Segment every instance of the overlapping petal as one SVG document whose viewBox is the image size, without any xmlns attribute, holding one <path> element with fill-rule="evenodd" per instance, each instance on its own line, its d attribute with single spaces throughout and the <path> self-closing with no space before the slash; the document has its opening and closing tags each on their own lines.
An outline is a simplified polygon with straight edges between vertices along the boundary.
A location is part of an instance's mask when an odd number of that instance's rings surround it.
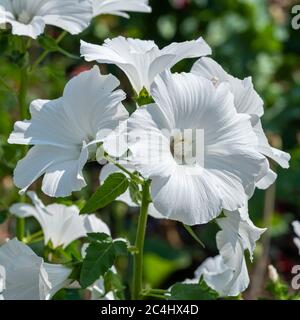
<svg viewBox="0 0 300 320">
<path fill-rule="evenodd" d="M 84 166 L 88 159 L 95 151 L 98 143 L 102 142 L 107 135 L 118 126 L 119 122 L 124 120 L 128 117 L 128 113 L 122 103 L 125 98 L 124 91 L 114 89 L 120 84 L 117 79 L 111 75 L 101 75 L 98 67 L 82 73 L 68 82 L 64 91 L 63 97 L 52 101 L 42 100 L 36 100 L 30 105 L 31 120 L 20 121 L 16 122 L 14 129 L 8 140 L 9 143 L 30 145 L 34 145 L 27 154 L 25 158 L 19 161 L 14 173 L 14 182 L 24 192 L 36 179 L 45 174 L 42 189 L 49 196 L 68 196 L 73 191 L 78 191 L 86 185 L 82 171 Z"/>
<path fill-rule="evenodd" d="M 149 91 L 152 83 L 157 75 L 167 69 L 173 66 L 182 59 L 198 57 L 207 55 L 211 53 L 211 49 L 202 38 L 194 41 L 189 41 L 182 43 L 174 43 L 160 50 L 153 41 L 145 41 L 137 39 L 125 38 L 120 36 L 112 39 L 106 39 L 102 46 L 92 44 L 81 41 L 81 55 L 88 61 L 96 61 L 100 63 L 113 64 L 117 65 L 127 76 L 131 83 L 135 91 L 139 94 L 144 87 Z"/>
<path fill-rule="evenodd" d="M 191 71 L 193 73 L 206 78 L 212 81 L 217 87 L 220 83 L 225 82 L 229 84 L 231 92 L 233 93 L 235 106 L 238 113 L 247 114 L 251 116 L 251 121 L 253 129 L 258 139 L 258 145 L 257 147 L 260 152 L 267 157 L 271 158 L 284 168 L 288 168 L 289 166 L 290 155 L 287 153 L 271 147 L 262 128 L 260 119 L 263 115 L 264 111 L 263 106 L 263 102 L 255 90 L 250 77 L 241 80 L 230 75 L 215 61 L 211 58 L 203 57 L 198 60 L 194 65 Z M 255 185 L 260 188 L 265 189 L 275 182 L 277 175 L 270 169 L 263 174 L 259 175 Z"/>
<path fill-rule="evenodd" d="M 0 264 L 5 270 L 5 285 L 3 293 L 4 300 L 49 300 L 54 294 L 68 283 L 68 278 L 72 270 L 60 265 L 45 263 L 43 259 L 37 256 L 29 247 L 15 239 L 12 239 L 0 247 Z"/>
<path fill-rule="evenodd" d="M 255 180 L 262 170 L 267 170 L 266 160 L 256 149 L 257 139 L 251 128 L 250 116 L 236 113 L 233 101 L 233 96 L 225 84 L 219 86 L 215 88 L 211 82 L 204 78 L 190 74 L 173 74 L 167 72 L 158 77 L 152 87 L 151 93 L 156 103 L 139 108 L 128 120 L 128 144 L 132 155 L 131 160 L 133 164 L 142 175 L 152 180 L 151 190 L 154 207 L 163 215 L 168 218 L 181 221 L 190 225 L 205 223 L 218 216 L 222 209 L 235 210 L 244 205 L 246 197 L 253 192 Z M 177 164 L 170 149 L 170 138 L 163 129 L 172 130 L 198 129 L 204 131 L 203 145 L 199 142 L 198 148 L 205 163 L 202 163 L 197 157 L 195 163 L 188 165 Z"/>
</svg>

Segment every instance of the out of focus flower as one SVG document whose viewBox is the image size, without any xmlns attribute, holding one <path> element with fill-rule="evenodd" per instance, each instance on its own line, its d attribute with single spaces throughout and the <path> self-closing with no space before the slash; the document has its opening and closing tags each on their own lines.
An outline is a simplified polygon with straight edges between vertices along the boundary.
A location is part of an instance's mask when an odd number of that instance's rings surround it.
<svg viewBox="0 0 300 320">
<path fill-rule="evenodd" d="M 15 239 L 12 239 L 0 247 L 0 264 L 5 270 L 5 283 L 4 285 L 3 296 L 5 300 L 48 300 L 58 291 L 69 283 L 68 277 L 69 277 L 72 270 L 61 265 L 45 263 L 43 259 L 37 256 L 29 247 Z"/>
<path fill-rule="evenodd" d="M 93 15 L 96 16 L 104 14 L 108 14 L 120 16 L 127 18 L 130 16 L 124 11 L 135 12 L 141 12 L 150 13 L 152 8 L 148 5 L 149 1 L 147 0 L 92 0 L 93 2 Z"/>
<path fill-rule="evenodd" d="M 267 161 L 256 149 L 256 138 L 251 128 L 250 117 L 244 114 L 238 114 L 234 106 L 233 97 L 225 83 L 215 88 L 211 82 L 204 78 L 191 74 L 173 74 L 166 72 L 157 78 L 150 92 L 156 103 L 143 106 L 133 113 L 127 123 L 128 127 L 128 145 L 131 152 L 130 161 L 143 176 L 152 180 L 151 185 L 151 191 L 154 207 L 166 218 L 177 220 L 189 225 L 206 223 L 219 215 L 223 209 L 232 211 L 244 206 L 248 194 L 253 194 L 255 178 L 264 170 L 268 170 Z"/>
<path fill-rule="evenodd" d="M 114 90 L 120 83 L 113 75 L 101 75 L 98 66 L 88 71 L 84 72 L 70 80 L 65 87 L 63 97 L 55 100 L 34 100 L 30 107 L 32 119 L 16 122 L 13 132 L 10 136 L 8 142 L 14 144 L 34 145 L 29 151 L 24 159 L 19 161 L 14 172 L 14 183 L 24 192 L 36 180 L 44 174 L 42 188 L 43 192 L 50 196 L 61 197 L 68 196 L 74 191 L 80 191 L 86 184 L 82 171 L 84 166 L 89 159 L 93 159 L 98 145 L 109 132 L 116 128 L 121 120 L 127 119 L 128 113 L 121 102 L 125 97 L 125 93 L 121 90 Z"/>
<path fill-rule="evenodd" d="M 251 124 L 258 140 L 257 150 L 264 155 L 271 158 L 284 168 L 288 168 L 289 166 L 290 155 L 287 153 L 271 147 L 264 133 L 260 119 L 264 113 L 263 102 L 255 90 L 252 83 L 251 77 L 245 78 L 243 81 L 228 74 L 217 62 L 210 58 L 202 57 L 194 65 L 191 71 L 193 73 L 211 80 L 214 85 L 217 86 L 224 82 L 229 84 L 230 90 L 234 96 L 234 104 L 237 112 L 247 114 L 251 116 Z M 270 168 L 265 175 L 259 175 L 256 183 L 257 187 L 264 189 L 270 186 L 275 180 L 277 176 Z"/>
<path fill-rule="evenodd" d="M 5 282 L 6 274 L 5 269 L 1 264 L 0 266 L 0 300 L 4 300 L 3 294 L 4 288 L 5 290 Z"/>
<path fill-rule="evenodd" d="M 268 275 L 270 280 L 275 283 L 276 282 L 279 280 L 279 276 L 277 271 L 275 267 L 273 265 L 269 265 L 268 268 Z"/>
<path fill-rule="evenodd" d="M 60 204 L 53 204 L 46 206 L 44 205 L 34 192 L 28 192 L 28 196 L 32 199 L 33 205 L 25 203 L 18 203 L 11 206 L 10 211 L 11 213 L 20 218 L 35 217 L 41 226 L 44 234 L 44 241 L 46 245 L 50 240 L 54 248 L 61 246 L 65 248 L 72 242 L 77 239 L 84 237 L 89 233 L 96 232 L 110 234 L 108 226 L 101 220 L 94 215 L 80 215 L 79 210 L 77 206 L 67 206 Z"/>
<path fill-rule="evenodd" d="M 183 59 L 199 57 L 207 55 L 211 53 L 211 49 L 202 38 L 194 41 L 188 41 L 181 43 L 174 43 L 160 50 L 153 41 L 147 41 L 136 39 L 120 37 L 110 39 L 106 39 L 103 45 L 95 45 L 81 41 L 81 55 L 88 61 L 96 61 L 100 63 L 111 64 L 117 65 L 127 76 L 137 94 L 141 92 L 143 88 L 150 91 L 150 87 L 157 75 L 163 71 L 170 68 Z"/>
<path fill-rule="evenodd" d="M 51 25 L 59 27 L 73 34 L 77 34 L 83 31 L 89 24 L 92 18 L 93 9 L 90 1 L 70 0 L 0 0 L 0 24 L 5 23 L 9 23 L 12 27 L 12 33 L 18 35 L 28 36 L 32 38 L 36 38 L 43 33 L 46 25 Z"/>
</svg>

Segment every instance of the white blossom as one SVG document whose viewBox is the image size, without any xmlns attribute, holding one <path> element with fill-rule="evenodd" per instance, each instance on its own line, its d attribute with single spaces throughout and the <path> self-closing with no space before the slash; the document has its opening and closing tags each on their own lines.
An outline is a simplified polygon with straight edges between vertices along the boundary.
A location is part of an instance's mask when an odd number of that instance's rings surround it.
<svg viewBox="0 0 300 320">
<path fill-rule="evenodd" d="M 43 259 L 35 254 L 29 247 L 15 239 L 12 239 L 0 247 L 0 264 L 5 270 L 5 282 L 3 296 L 5 300 L 49 300 L 55 293 L 68 284 L 69 280 L 68 279 L 72 270 L 61 265 L 45 263 Z"/>
<path fill-rule="evenodd" d="M 67 0 L 62 1 L 60 0 L 0 0 L 0 23 L 9 23 L 12 27 L 12 33 L 17 35 L 28 36 L 32 38 L 36 38 L 43 33 L 46 25 L 50 25 L 59 27 L 73 34 L 77 34 L 83 31 L 89 24 L 93 16 L 93 10 L 91 1 Z"/>
<path fill-rule="evenodd" d="M 247 196 L 253 193 L 256 177 L 264 170 L 268 169 L 267 160 L 256 150 L 257 140 L 251 128 L 250 116 L 236 113 L 233 101 L 233 97 L 226 84 L 222 84 L 215 88 L 211 82 L 204 78 L 191 74 L 172 74 L 166 71 L 161 77 L 157 77 L 151 91 L 155 103 L 141 107 L 133 113 L 128 121 L 128 145 L 131 153 L 130 160 L 136 169 L 146 178 L 151 178 L 151 191 L 154 207 L 166 218 L 177 220 L 189 225 L 205 223 L 217 217 L 223 209 L 232 211 L 244 206 Z M 185 131 L 193 133 L 185 137 Z M 193 157 L 193 149 L 197 153 Z"/>
<path fill-rule="evenodd" d="M 148 4 L 149 0 L 92 0 L 93 2 L 93 15 L 95 16 L 99 15 L 108 14 L 120 16 L 127 18 L 130 16 L 124 11 L 135 12 L 142 12 L 149 13 L 151 12 L 151 8 Z"/>
<path fill-rule="evenodd" d="M 211 58 L 203 57 L 198 60 L 194 65 L 191 71 L 193 73 L 205 77 L 213 82 L 217 86 L 224 82 L 229 83 L 230 89 L 234 96 L 234 102 L 237 112 L 247 114 L 251 116 L 251 123 L 254 131 L 258 139 L 258 151 L 267 157 L 271 158 L 284 168 L 288 168 L 289 166 L 290 155 L 287 153 L 270 146 L 262 127 L 260 118 L 264 115 L 263 101 L 254 89 L 251 77 L 241 80 L 230 75 L 215 61 Z M 265 174 L 258 176 L 256 183 L 257 187 L 264 189 L 270 186 L 275 181 L 277 174 L 270 169 Z"/>
<path fill-rule="evenodd" d="M 257 242 L 261 235 L 266 229 L 257 228 L 249 218 L 243 219 L 238 211 L 232 212 L 225 211 L 225 217 L 217 219 L 218 224 L 222 230 L 217 233 L 217 246 L 220 252 L 221 253 L 213 258 L 206 259 L 196 271 L 195 274 L 195 278 L 198 279 L 202 276 L 206 283 L 215 290 L 222 296 L 237 296 L 247 288 L 249 284 L 249 277 L 246 263 L 244 255 L 245 250 L 249 250 L 251 262 L 252 260 L 256 242 Z"/>
<path fill-rule="evenodd" d="M 202 38 L 192 41 L 188 41 L 181 43 L 174 43 L 162 49 L 158 48 L 154 41 L 147 41 L 119 36 L 112 39 L 106 39 L 103 45 L 95 45 L 81 41 L 81 55 L 88 61 L 96 61 L 100 63 L 111 64 L 117 65 L 127 76 L 137 94 L 144 88 L 149 91 L 155 77 L 163 71 L 170 68 L 183 59 L 188 58 L 193 58 L 207 55 L 211 53 L 211 49 Z"/>
<path fill-rule="evenodd" d="M 66 86 L 62 97 L 55 100 L 36 100 L 31 103 L 30 110 L 32 118 L 28 120 L 16 122 L 13 133 L 9 136 L 8 143 L 15 144 L 33 145 L 25 157 L 19 161 L 14 172 L 14 183 L 25 192 L 28 187 L 41 176 L 44 175 L 42 187 L 43 192 L 50 196 L 61 197 L 68 196 L 74 191 L 80 191 L 86 184 L 82 171 L 84 166 L 89 159 L 93 159 L 97 146 L 110 131 L 116 128 L 121 120 L 125 120 L 129 116 L 121 101 L 125 99 L 125 93 L 121 90 L 114 90 L 120 83 L 113 75 L 101 75 L 98 66 L 90 70 L 82 73 L 70 80 Z"/>
<path fill-rule="evenodd" d="M 64 248 L 77 239 L 87 236 L 87 233 L 97 232 L 102 233 L 110 234 L 108 226 L 94 214 L 84 215 L 80 215 L 78 207 L 74 205 L 70 206 L 66 206 L 61 204 L 52 204 L 45 206 L 34 192 L 28 192 L 28 196 L 32 199 L 33 205 L 25 203 L 19 203 L 15 204 L 10 207 L 10 212 L 19 218 L 35 217 L 41 226 L 44 234 L 44 241 L 46 245 L 50 240 L 54 248 L 61 246 Z"/>
<path fill-rule="evenodd" d="M 295 221 L 292 223 L 294 230 L 294 231 L 297 237 L 294 238 L 294 242 L 297 247 L 299 251 L 299 256 L 300 254 L 300 223 L 299 221 Z"/>
</svg>

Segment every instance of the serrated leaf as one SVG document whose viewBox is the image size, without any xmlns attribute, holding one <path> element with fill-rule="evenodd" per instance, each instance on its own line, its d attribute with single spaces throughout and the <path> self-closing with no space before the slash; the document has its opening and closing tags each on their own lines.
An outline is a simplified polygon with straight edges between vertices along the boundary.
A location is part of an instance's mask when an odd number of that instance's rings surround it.
<svg viewBox="0 0 300 320">
<path fill-rule="evenodd" d="M 91 213 L 108 205 L 127 190 L 129 183 L 127 178 L 124 174 L 120 173 L 111 174 L 92 196 L 87 202 L 83 209 L 81 211 L 82 214 L 87 213 Z"/>
<path fill-rule="evenodd" d="M 91 242 L 104 242 L 106 241 L 111 242 L 112 240 L 112 238 L 108 235 L 104 233 L 88 233 L 87 236 L 88 236 L 88 240 Z"/>
<path fill-rule="evenodd" d="M 108 271 L 112 267 L 114 263 L 116 258 L 121 255 L 127 254 L 127 246 L 124 241 L 118 240 L 113 241 L 107 234 L 105 239 L 103 234 L 89 234 L 90 238 L 92 236 L 92 243 L 88 246 L 81 270 L 80 279 L 80 283 L 83 288 L 85 288 L 91 285 Z M 94 240 L 98 237 L 99 239 L 104 238 L 104 241 L 100 241 Z"/>
<path fill-rule="evenodd" d="M 208 287 L 204 281 L 202 281 L 198 284 L 191 284 L 177 283 L 171 287 L 171 296 L 167 299 L 170 300 L 216 300 L 219 296 L 217 292 L 212 289 Z"/>
</svg>

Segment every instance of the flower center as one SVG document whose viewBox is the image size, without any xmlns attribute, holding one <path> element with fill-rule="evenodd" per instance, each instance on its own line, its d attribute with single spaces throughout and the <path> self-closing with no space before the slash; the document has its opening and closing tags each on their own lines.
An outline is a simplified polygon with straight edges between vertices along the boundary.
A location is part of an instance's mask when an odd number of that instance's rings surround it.
<svg viewBox="0 0 300 320">
<path fill-rule="evenodd" d="M 170 143 L 170 150 L 177 164 L 182 165 L 193 165 L 197 163 L 202 164 L 198 162 L 204 154 L 203 147 L 204 143 L 202 137 L 202 130 L 186 129 L 182 131 L 178 130 L 171 136 Z"/>
<path fill-rule="evenodd" d="M 31 16 L 27 11 L 23 10 L 22 12 L 21 10 L 21 13 L 17 15 L 17 20 L 21 23 L 25 24 L 29 24 L 31 22 L 32 18 Z"/>
</svg>

